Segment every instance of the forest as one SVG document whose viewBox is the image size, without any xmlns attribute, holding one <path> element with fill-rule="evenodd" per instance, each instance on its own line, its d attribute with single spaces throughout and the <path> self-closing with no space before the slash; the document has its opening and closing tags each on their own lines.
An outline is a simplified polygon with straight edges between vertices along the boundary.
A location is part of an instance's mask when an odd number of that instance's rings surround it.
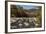
<svg viewBox="0 0 46 34">
<path fill-rule="evenodd" d="M 36 8 L 32 9 L 34 8 L 30 9 L 26 9 L 26 7 L 24 10 L 23 6 L 17 5 L 11 5 L 11 17 L 31 17 L 35 16 L 33 17 L 41 16 L 41 6 L 39 6 L 35 9 Z M 34 5 L 34 7 L 35 7 L 35 6 Z M 40 9 L 37 9 L 38 8 Z"/>
</svg>

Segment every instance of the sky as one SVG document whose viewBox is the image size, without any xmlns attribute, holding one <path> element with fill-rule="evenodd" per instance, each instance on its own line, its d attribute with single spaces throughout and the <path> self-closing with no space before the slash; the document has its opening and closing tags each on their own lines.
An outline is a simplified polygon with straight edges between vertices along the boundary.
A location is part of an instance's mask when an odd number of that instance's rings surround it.
<svg viewBox="0 0 46 34">
<path fill-rule="evenodd" d="M 38 6 L 26 5 L 21 5 L 21 7 L 23 7 L 25 9 L 39 9 Z"/>
</svg>

